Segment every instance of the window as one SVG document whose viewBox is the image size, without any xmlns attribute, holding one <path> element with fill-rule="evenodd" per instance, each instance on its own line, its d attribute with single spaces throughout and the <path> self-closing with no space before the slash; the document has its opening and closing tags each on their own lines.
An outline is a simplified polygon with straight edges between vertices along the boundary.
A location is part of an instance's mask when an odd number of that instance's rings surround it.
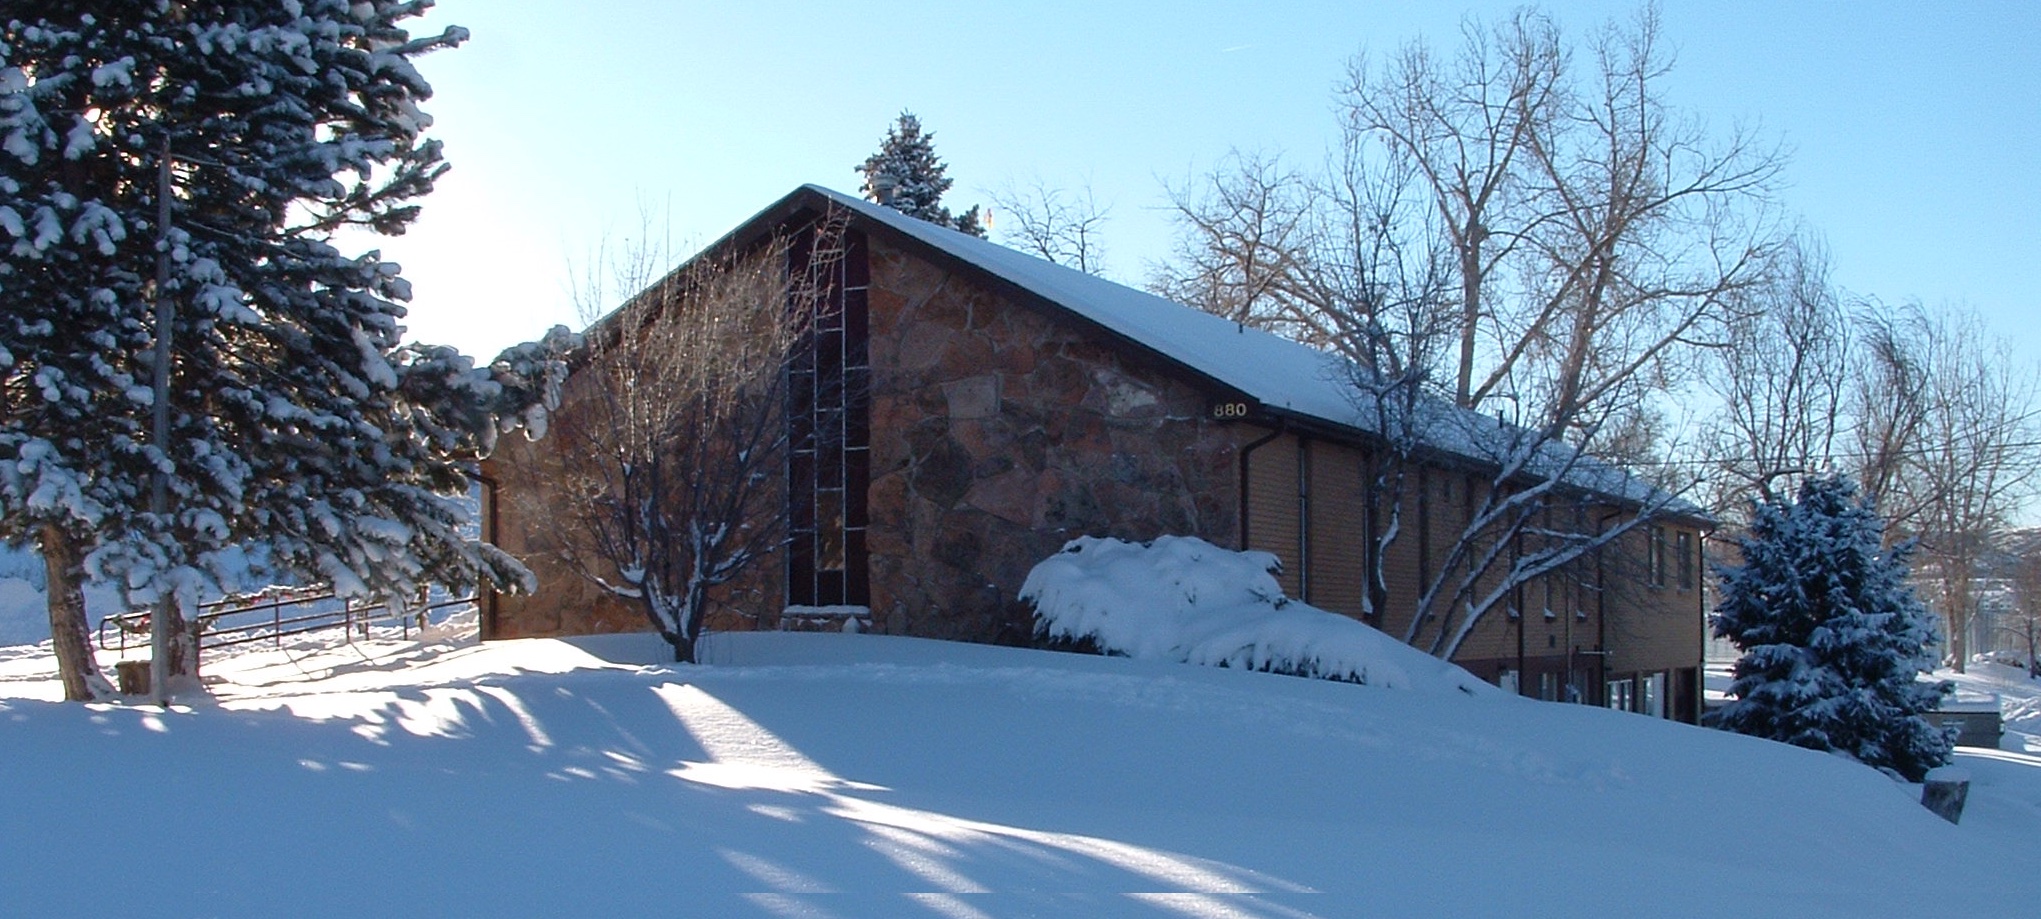
<svg viewBox="0 0 2041 919">
<path fill-rule="evenodd" d="M 1497 685 L 1505 691 L 1513 695 L 1519 694 L 1519 675 L 1516 671 L 1506 668 L 1499 669 L 1497 680 Z"/>
<path fill-rule="evenodd" d="M 1647 553 L 1648 583 L 1653 587 L 1661 588 L 1665 586 L 1666 536 L 1665 528 L 1661 526 L 1652 526 L 1649 530 L 1649 540 Z"/>
<path fill-rule="evenodd" d="M 1546 701 L 1557 701 L 1559 697 L 1559 682 L 1557 673 L 1547 672 L 1539 674 L 1539 699 Z"/>
<path fill-rule="evenodd" d="M 1431 577 L 1431 497 L 1433 490 L 1427 469 L 1421 465 L 1417 471 L 1417 485 L 1415 490 L 1417 495 L 1417 537 L 1416 544 L 1418 583 L 1427 583 Z"/>
<path fill-rule="evenodd" d="M 1678 588 L 1683 591 L 1694 589 L 1697 564 L 1693 533 L 1686 531 L 1677 532 L 1676 543 L 1678 558 Z"/>
<path fill-rule="evenodd" d="M 1662 671 L 1644 676 L 1639 682 L 1639 693 L 1637 711 L 1658 718 L 1665 718 L 1665 689 L 1666 675 Z"/>
<path fill-rule="evenodd" d="M 1311 449 L 1312 441 L 1301 436 L 1298 440 L 1296 463 L 1297 509 L 1297 523 L 1296 542 L 1298 549 L 1298 593 L 1297 598 L 1307 603 L 1311 602 L 1311 576 L 1313 568 L 1311 532 L 1312 500 L 1310 484 L 1312 479 L 1311 460 L 1312 453 Z"/>
<path fill-rule="evenodd" d="M 1627 678 L 1607 680 L 1606 685 L 1606 704 L 1608 708 L 1624 711 L 1635 711 L 1633 692 L 1633 681 Z"/>
<path fill-rule="evenodd" d="M 789 535 L 786 602 L 790 606 L 866 606 L 869 602 L 866 532 L 866 493 L 869 475 L 869 365 L 867 357 L 867 254 L 862 233 L 845 232 L 840 253 L 810 252 L 819 242 L 811 229 L 790 254 L 790 270 L 798 273 L 823 256 L 838 259 L 825 271 L 829 287 L 797 348 L 790 375 L 787 409 L 791 449 L 788 465 Z"/>
</svg>

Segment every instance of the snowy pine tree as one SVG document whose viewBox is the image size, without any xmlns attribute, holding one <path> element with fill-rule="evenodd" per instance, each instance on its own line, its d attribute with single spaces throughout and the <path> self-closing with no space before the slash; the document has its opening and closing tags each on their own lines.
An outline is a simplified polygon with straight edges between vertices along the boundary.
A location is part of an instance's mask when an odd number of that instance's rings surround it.
<svg viewBox="0 0 2041 919">
<path fill-rule="evenodd" d="M 947 177 L 945 164 L 935 155 L 932 132 L 924 133 L 917 116 L 904 111 L 889 128 L 879 150 L 856 169 L 865 177 L 860 191 L 869 198 L 908 215 L 982 238 L 986 235 L 978 206 L 954 217 L 940 201 L 953 184 L 953 180 Z"/>
<path fill-rule="evenodd" d="M 431 7 L 430 0 L 108 0 L 46 4 L 0 23 L 0 317 L 0 540 L 40 542 L 47 560 L 77 560 L 49 589 L 58 648 L 82 639 L 83 616 L 57 610 L 84 572 L 125 583 L 138 604 L 173 592 L 188 609 L 200 589 L 232 589 L 253 558 L 278 573 L 330 583 L 347 596 L 402 598 L 427 583 L 522 585 L 530 576 L 509 556 L 461 535 L 472 462 L 505 423 L 518 424 L 533 399 L 557 385 L 558 361 L 536 372 L 525 354 L 485 370 L 447 349 L 401 345 L 408 285 L 375 251 L 350 257 L 332 243 L 342 229 L 402 233 L 445 166 L 419 105 L 431 95 L 411 58 L 464 40 L 459 28 L 414 40 L 399 23 Z M 155 297 L 174 304 L 169 443 L 152 442 Z M 151 478 L 167 470 L 170 513 L 149 513 Z M 172 664 L 188 672 L 192 638 L 186 635 Z"/>
<path fill-rule="evenodd" d="M 1729 639 L 1742 651 L 1729 692 L 1736 697 L 1717 717 L 1718 727 L 1847 756 L 1913 782 L 1948 759 L 1951 739 L 1921 715 L 1934 708 L 1951 684 L 1918 682 L 1936 637 L 1934 621 L 1907 583 L 1909 545 L 1881 548 L 1882 521 L 1846 477 L 1808 479 L 1794 503 L 1759 503 L 1749 535 L 1740 542 L 1744 565 L 1721 570 L 1721 600 L 1712 622 L 1717 636 Z"/>
</svg>

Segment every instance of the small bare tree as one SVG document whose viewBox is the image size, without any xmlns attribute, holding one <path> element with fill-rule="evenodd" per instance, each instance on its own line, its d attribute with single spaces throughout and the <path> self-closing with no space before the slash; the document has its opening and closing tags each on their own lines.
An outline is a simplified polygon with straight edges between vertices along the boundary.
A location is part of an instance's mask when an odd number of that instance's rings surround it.
<svg viewBox="0 0 2041 919">
<path fill-rule="evenodd" d="M 713 594 L 778 550 L 784 537 L 784 466 L 789 443 L 787 379 L 835 265 L 841 227 L 827 220 L 794 259 L 795 241 L 780 236 L 735 253 L 710 252 L 648 285 L 590 332 L 582 367 L 570 380 L 566 405 L 555 422 L 566 495 L 563 515 L 585 539 L 585 549 L 568 549 L 568 563 L 602 590 L 637 606 L 683 662 L 692 661 Z M 613 264 L 619 283 L 634 284 L 654 261 L 641 244 Z"/>
<path fill-rule="evenodd" d="M 1067 193 L 1036 178 L 1024 185 L 1011 183 L 991 196 L 999 214 L 1007 218 L 999 224 L 999 235 L 1007 244 L 1054 263 L 1092 274 L 1101 273 L 1105 253 L 1101 233 L 1111 208 L 1099 205 L 1089 183 L 1076 193 Z"/>
<path fill-rule="evenodd" d="M 1169 260 L 1154 267 L 1148 287 L 1155 293 L 1234 321 L 1265 328 L 1314 345 L 1327 346 L 1335 339 L 1319 310 L 1294 296 L 1300 279 L 1307 274 L 1315 206 L 1310 181 L 1268 153 L 1234 151 L 1210 175 L 1169 190 L 1177 225 L 1176 249 Z"/>
</svg>

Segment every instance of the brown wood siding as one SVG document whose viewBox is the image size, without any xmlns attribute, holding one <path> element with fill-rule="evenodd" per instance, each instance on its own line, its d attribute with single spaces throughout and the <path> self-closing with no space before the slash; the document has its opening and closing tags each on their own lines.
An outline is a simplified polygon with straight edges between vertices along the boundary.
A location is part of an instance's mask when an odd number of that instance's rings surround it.
<svg viewBox="0 0 2041 919">
<path fill-rule="evenodd" d="M 1284 570 L 1278 580 L 1286 595 L 1301 595 L 1301 561 L 1298 469 L 1300 454 L 1300 439 L 1286 434 L 1261 446 L 1250 455 L 1247 474 L 1248 499 L 1247 542 L 1250 549 L 1271 552 L 1281 560 Z"/>
<path fill-rule="evenodd" d="M 1510 620 L 1511 598 L 1506 596 L 1491 608 L 1462 645 L 1458 658 L 1462 659 L 1514 657 L 1518 645 L 1516 624 Z M 1456 482 L 1454 527 L 1452 539 L 1465 530 L 1473 515 L 1488 498 L 1492 490 L 1486 478 L 1468 475 Z M 1477 602 L 1487 598 L 1506 578 L 1512 560 L 1508 546 L 1502 546 L 1496 562 L 1489 566 L 1474 587 L 1471 599 Z M 1483 540 L 1472 548 L 1473 554 L 1460 567 L 1461 576 L 1491 548 L 1493 540 L 1485 534 Z"/>
<path fill-rule="evenodd" d="M 1683 591 L 1677 587 L 1677 559 L 1667 558 L 1669 576 L 1661 587 L 1649 583 L 1648 558 L 1651 527 L 1640 525 L 1605 550 L 1603 562 L 1608 595 L 1606 636 L 1612 672 L 1644 672 L 1669 671 L 1698 666 L 1704 637 L 1698 578 L 1694 587 Z M 1687 531 L 1689 546 L 1698 546 L 1699 539 L 1692 529 L 1666 523 L 1666 547 L 1670 553 L 1679 543 L 1678 532 Z"/>
<path fill-rule="evenodd" d="M 1358 618 L 1362 614 L 1365 583 L 1366 504 L 1362 453 L 1354 448 L 1320 441 L 1311 443 L 1309 460 L 1311 509 L 1309 521 L 1310 596 L 1306 600 L 1319 608 Z"/>
<path fill-rule="evenodd" d="M 1420 551 L 1418 543 L 1421 530 L 1418 519 L 1420 503 L 1417 493 L 1421 479 L 1414 471 L 1405 478 L 1400 510 L 1399 534 L 1389 546 L 1383 561 L 1388 590 L 1388 596 L 1380 617 L 1379 629 L 1400 640 L 1408 628 L 1417 601 Z M 1385 495 L 1380 498 L 1383 503 L 1377 526 L 1386 531 L 1392 495 Z"/>
<path fill-rule="evenodd" d="M 1420 630 L 1419 646 L 1429 650 L 1441 627 L 1454 628 L 1458 621 L 1457 599 L 1452 592 L 1463 569 L 1456 563 L 1448 570 L 1451 549 L 1464 530 L 1461 494 L 1465 481 L 1458 473 L 1436 469 L 1425 469 L 1422 476 L 1423 488 L 1419 507 L 1422 556 L 1418 568 L 1418 580 L 1413 586 L 1413 603 L 1436 584 L 1440 590 L 1433 599 L 1430 615 Z"/>
</svg>

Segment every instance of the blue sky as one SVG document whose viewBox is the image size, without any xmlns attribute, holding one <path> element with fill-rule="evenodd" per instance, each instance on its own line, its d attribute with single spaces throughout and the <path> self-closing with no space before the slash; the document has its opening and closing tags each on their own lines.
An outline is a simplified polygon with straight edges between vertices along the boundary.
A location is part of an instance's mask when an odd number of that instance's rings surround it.
<svg viewBox="0 0 2041 919">
<path fill-rule="evenodd" d="M 1163 182 L 1181 180 L 1238 147 L 1282 152 L 1304 164 L 1318 159 L 1334 136 L 1330 88 L 1355 52 L 1385 53 L 1416 37 L 1452 44 L 1462 15 L 1497 18 L 1513 3 L 1016 3 L 685 3 L 615 0 L 574 9 L 519 0 L 442 0 L 426 27 L 455 23 L 472 30 L 469 44 L 420 62 L 438 95 L 430 106 L 453 167 L 410 235 L 382 244 L 415 284 L 412 334 L 488 356 L 557 322 L 576 324 L 567 272 L 603 235 L 632 236 L 642 200 L 667 217 L 677 241 L 707 242 L 804 181 L 855 191 L 853 170 L 903 108 L 920 114 L 957 182 L 948 203 L 967 207 L 1008 182 L 1087 183 L 1109 205 L 1107 275 L 1137 284 L 1169 245 Z M 1829 239 L 1840 283 L 1859 295 L 1970 304 L 2028 360 L 2041 359 L 2041 315 L 2032 266 L 2041 254 L 2041 53 L 2041 4 L 2026 2 L 1793 4 L 1670 0 L 1662 6 L 1664 32 L 1680 54 L 1668 87 L 1674 101 L 1720 130 L 1744 121 L 1791 151 L 1782 203 Z M 1632 3 L 1572 2 L 1546 6 L 1573 36 L 1635 10 Z"/>
</svg>

